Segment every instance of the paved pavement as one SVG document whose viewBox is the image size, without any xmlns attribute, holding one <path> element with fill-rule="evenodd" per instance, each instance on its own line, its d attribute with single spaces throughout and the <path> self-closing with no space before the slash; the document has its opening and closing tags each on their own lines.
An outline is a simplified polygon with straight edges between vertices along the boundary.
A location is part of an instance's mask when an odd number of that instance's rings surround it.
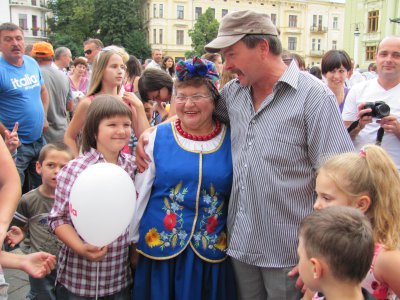
<svg viewBox="0 0 400 300">
<path fill-rule="evenodd" d="M 19 270 L 8 269 L 4 269 L 5 278 L 7 283 L 9 283 L 8 296 L 8 300 L 25 300 L 27 294 L 29 290 L 29 282 L 28 275 L 25 273 Z M 12 252 L 20 253 L 18 249 Z"/>
</svg>

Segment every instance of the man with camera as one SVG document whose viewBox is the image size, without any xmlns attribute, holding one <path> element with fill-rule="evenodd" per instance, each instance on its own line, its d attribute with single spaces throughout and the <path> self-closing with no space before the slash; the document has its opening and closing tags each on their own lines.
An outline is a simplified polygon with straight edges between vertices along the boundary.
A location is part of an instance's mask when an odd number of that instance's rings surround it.
<svg viewBox="0 0 400 300">
<path fill-rule="evenodd" d="M 400 114 L 400 37 L 386 37 L 379 43 L 376 56 L 377 73 L 378 77 L 361 83 L 355 86 L 349 91 L 343 111 L 342 116 L 345 124 L 349 129 L 349 133 L 355 146 L 358 150 L 366 144 L 380 144 L 389 154 L 395 162 L 400 171 L 400 126 L 399 122 Z"/>
</svg>

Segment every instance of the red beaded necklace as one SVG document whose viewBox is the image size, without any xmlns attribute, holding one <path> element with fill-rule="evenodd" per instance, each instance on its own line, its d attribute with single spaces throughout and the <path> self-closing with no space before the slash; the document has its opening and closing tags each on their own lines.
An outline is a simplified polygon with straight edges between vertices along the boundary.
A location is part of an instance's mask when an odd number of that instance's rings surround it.
<svg viewBox="0 0 400 300">
<path fill-rule="evenodd" d="M 215 128 L 210 134 L 202 136 L 199 136 L 193 135 L 184 131 L 181 127 L 181 120 L 179 119 L 178 118 L 175 122 L 175 127 L 179 134 L 185 138 L 196 141 L 207 141 L 212 139 L 218 135 L 220 133 L 221 129 L 221 124 L 219 120 L 216 120 L 216 124 Z"/>
</svg>

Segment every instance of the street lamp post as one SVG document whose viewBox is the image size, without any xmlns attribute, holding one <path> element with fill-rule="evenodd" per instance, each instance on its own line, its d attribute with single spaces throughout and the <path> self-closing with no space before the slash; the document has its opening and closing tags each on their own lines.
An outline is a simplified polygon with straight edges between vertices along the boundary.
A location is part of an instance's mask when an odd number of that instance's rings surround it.
<svg viewBox="0 0 400 300">
<path fill-rule="evenodd" d="M 354 34 L 354 54 L 353 52 L 354 66 L 356 66 L 357 65 L 359 61 L 358 57 L 359 53 L 359 39 L 360 33 L 358 24 L 356 24 Z"/>
</svg>

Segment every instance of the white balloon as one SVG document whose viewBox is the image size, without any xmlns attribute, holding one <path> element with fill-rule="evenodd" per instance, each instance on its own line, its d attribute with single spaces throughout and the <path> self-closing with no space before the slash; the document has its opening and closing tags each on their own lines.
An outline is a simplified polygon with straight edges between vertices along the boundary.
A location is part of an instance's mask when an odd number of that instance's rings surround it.
<svg viewBox="0 0 400 300">
<path fill-rule="evenodd" d="M 132 219 L 136 203 L 136 192 L 134 184 L 131 178 L 125 170 L 115 164 L 107 163 L 99 163 L 90 166 L 86 169 L 78 176 L 71 189 L 69 207 L 70 215 L 74 226 L 79 235 L 88 243 L 100 247 L 110 244 L 125 231 Z"/>
</svg>

